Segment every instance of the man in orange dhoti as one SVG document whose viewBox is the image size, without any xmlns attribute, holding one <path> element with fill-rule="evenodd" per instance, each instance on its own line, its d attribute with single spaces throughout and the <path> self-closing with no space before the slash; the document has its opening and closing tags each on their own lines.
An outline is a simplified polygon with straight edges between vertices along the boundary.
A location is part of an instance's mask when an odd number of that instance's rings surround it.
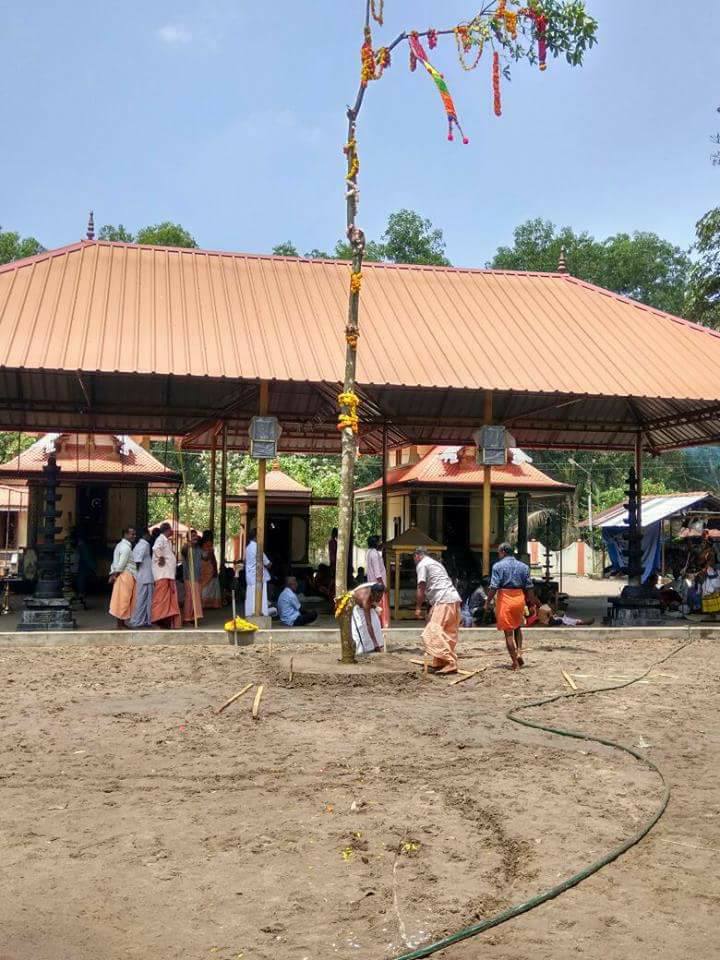
<svg viewBox="0 0 720 960">
<path fill-rule="evenodd" d="M 494 564 L 491 575 L 491 581 L 486 607 L 490 604 L 496 595 L 496 622 L 498 630 L 504 631 L 507 648 L 511 658 L 513 671 L 524 665 L 522 628 L 525 622 L 524 607 L 535 603 L 534 589 L 528 566 L 513 556 L 512 548 L 509 543 L 502 543 L 498 549 L 499 560 Z"/>
<path fill-rule="evenodd" d="M 129 620 L 133 612 L 135 599 L 137 567 L 133 557 L 133 544 L 135 540 L 135 529 L 131 527 L 123 530 L 121 539 L 115 547 L 110 573 L 109 583 L 113 586 L 109 609 L 110 614 L 116 619 L 116 629 L 127 629 L 125 621 Z"/>
<path fill-rule="evenodd" d="M 154 580 L 154 587 L 151 610 L 151 623 L 164 628 L 178 628 L 182 625 L 178 602 L 176 582 L 177 560 L 168 536 L 172 531 L 171 523 L 165 522 L 160 527 L 160 532 L 152 548 L 152 565 Z"/>
<path fill-rule="evenodd" d="M 431 609 L 429 621 L 423 632 L 423 638 L 426 652 L 432 659 L 432 666 L 437 673 L 445 675 L 458 672 L 458 661 L 456 651 L 460 621 L 461 599 L 444 567 L 439 561 L 429 557 L 424 549 L 417 549 L 414 554 L 417 578 L 416 618 L 422 617 L 422 607 L 427 602 Z"/>
</svg>

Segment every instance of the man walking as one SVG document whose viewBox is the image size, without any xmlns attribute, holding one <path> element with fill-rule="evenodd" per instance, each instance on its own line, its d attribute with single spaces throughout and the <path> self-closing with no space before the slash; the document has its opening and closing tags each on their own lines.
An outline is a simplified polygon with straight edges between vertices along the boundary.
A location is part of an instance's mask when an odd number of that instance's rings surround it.
<svg viewBox="0 0 720 960">
<path fill-rule="evenodd" d="M 432 659 L 432 666 L 438 674 L 446 674 L 457 673 L 458 663 L 456 652 L 459 632 L 461 599 L 442 563 L 428 555 L 424 548 L 418 548 L 414 553 L 417 577 L 416 617 L 420 619 L 423 614 L 423 606 L 426 602 L 430 608 L 430 618 L 422 634 L 426 652 Z"/>
<path fill-rule="evenodd" d="M 116 619 L 116 629 L 127 629 L 125 621 L 129 620 L 133 612 L 134 606 L 136 586 L 136 566 L 133 556 L 133 544 L 135 540 L 135 530 L 131 526 L 122 531 L 122 537 L 115 548 L 110 572 L 109 583 L 113 586 L 109 609 L 110 614 Z"/>
<path fill-rule="evenodd" d="M 522 627 L 525 621 L 524 613 L 525 607 L 535 604 L 534 589 L 528 565 L 515 558 L 510 543 L 504 542 L 498 548 L 499 559 L 492 567 L 490 588 L 486 604 L 488 608 L 497 594 L 496 623 L 498 629 L 504 632 L 507 647 L 512 663 L 512 671 L 524 666 Z"/>
<path fill-rule="evenodd" d="M 317 612 L 303 610 L 297 593 L 298 585 L 296 577 L 288 576 L 285 582 L 285 587 L 278 597 L 277 606 L 280 621 L 286 626 L 301 627 L 313 623 L 317 618 Z"/>
<path fill-rule="evenodd" d="M 154 584 L 154 579 L 152 567 L 152 536 L 146 528 L 133 549 L 133 559 L 137 567 L 135 604 L 133 613 L 128 625 L 135 629 L 151 627 L 151 613 Z"/>
</svg>

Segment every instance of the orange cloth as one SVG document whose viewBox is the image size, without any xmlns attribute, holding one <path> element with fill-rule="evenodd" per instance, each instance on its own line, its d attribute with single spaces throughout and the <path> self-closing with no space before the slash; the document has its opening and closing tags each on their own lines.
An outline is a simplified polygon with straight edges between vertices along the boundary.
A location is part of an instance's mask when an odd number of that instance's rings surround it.
<svg viewBox="0 0 720 960">
<path fill-rule="evenodd" d="M 460 603 L 447 603 L 443 604 L 435 604 L 432 608 L 430 620 L 424 630 L 422 636 L 425 646 L 426 653 L 432 658 L 432 666 L 439 669 L 444 667 L 451 666 L 457 669 L 458 659 L 455 652 L 458 640 L 458 634 L 460 622 Z"/>
<path fill-rule="evenodd" d="M 524 612 L 526 603 L 524 590 L 503 588 L 498 591 L 496 603 L 496 621 L 497 629 L 501 631 L 508 631 L 518 629 L 524 625 Z"/>
<path fill-rule="evenodd" d="M 388 629 L 390 626 L 390 607 L 387 587 L 382 598 L 382 604 L 379 612 L 380 614 L 381 625 L 383 629 Z"/>
<path fill-rule="evenodd" d="M 151 611 L 151 623 L 157 623 L 167 620 L 171 621 L 170 627 L 179 628 L 182 624 L 178 602 L 176 582 L 166 578 L 155 580 Z"/>
<path fill-rule="evenodd" d="M 195 617 L 199 620 L 203 618 L 203 614 L 201 590 L 200 584 L 196 581 L 189 581 L 185 583 L 184 599 L 182 616 L 183 622 L 190 622 L 194 623 Z M 194 604 L 193 601 L 193 593 L 194 595 Z"/>
<path fill-rule="evenodd" d="M 216 566 L 212 559 L 202 558 L 201 563 L 200 575 L 199 579 L 203 604 L 206 609 L 217 609 L 221 608 L 222 604 L 219 594 L 219 582 L 214 590 L 207 589 L 212 582 L 217 577 Z"/>
<path fill-rule="evenodd" d="M 136 582 L 131 573 L 124 571 L 117 576 L 114 582 L 109 609 L 110 614 L 117 619 L 123 621 L 130 619 L 134 609 Z"/>
</svg>

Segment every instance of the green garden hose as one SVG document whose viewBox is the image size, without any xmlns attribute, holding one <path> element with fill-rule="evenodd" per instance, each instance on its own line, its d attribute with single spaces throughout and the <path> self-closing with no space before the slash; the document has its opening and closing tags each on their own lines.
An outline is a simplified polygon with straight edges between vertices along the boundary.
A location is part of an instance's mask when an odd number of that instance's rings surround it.
<svg viewBox="0 0 720 960">
<path fill-rule="evenodd" d="M 638 831 L 599 859 L 560 883 L 522 903 L 511 907 L 485 920 L 462 929 L 438 941 L 397 957 L 396 960 L 420 960 L 460 942 L 473 937 L 531 910 L 571 889 L 619 857 L 643 839 L 660 819 L 666 809 L 670 795 L 670 790 L 660 769 L 651 761 L 633 749 L 613 741 L 579 732 L 546 726 L 517 716 L 520 711 L 541 707 L 562 700 L 587 696 L 598 693 L 623 689 L 643 679 L 656 667 L 678 654 L 693 641 L 688 640 L 669 654 L 654 663 L 641 675 L 618 685 L 560 694 L 525 704 L 511 709 L 506 715 L 509 720 L 527 727 L 561 736 L 593 742 L 625 752 L 652 769 L 659 777 L 663 787 L 663 794 L 658 808 Z"/>
</svg>

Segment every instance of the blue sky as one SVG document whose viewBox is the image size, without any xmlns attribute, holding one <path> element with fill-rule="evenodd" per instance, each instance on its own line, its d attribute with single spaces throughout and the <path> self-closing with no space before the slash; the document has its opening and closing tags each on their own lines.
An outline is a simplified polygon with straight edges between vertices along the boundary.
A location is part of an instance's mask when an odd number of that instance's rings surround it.
<svg viewBox="0 0 720 960">
<path fill-rule="evenodd" d="M 56 247 L 81 237 L 90 207 L 98 224 L 122 222 L 131 229 L 166 219 L 180 221 L 205 248 L 262 252 L 289 238 L 302 250 L 331 247 L 344 230 L 343 172 L 344 108 L 356 91 L 363 0 L 277 0 L 272 4 L 231 0 L 121 0 L 17 3 L 1 0 L 0 52 L 7 84 L 0 135 L 0 223 Z M 442 105 L 427 75 L 409 72 L 403 48 L 381 82 L 371 86 L 361 120 L 361 222 L 370 238 L 379 236 L 389 213 L 403 206 L 416 209 L 444 230 L 449 256 L 456 265 L 482 265 L 522 220 L 539 215 L 602 236 L 619 231 L 652 230 L 685 247 L 692 242 L 694 221 L 719 202 L 720 170 L 711 167 L 709 135 L 720 127 L 716 40 L 720 32 L 720 4 L 700 3 L 684 18 L 669 0 L 587 0 L 600 25 L 600 42 L 579 70 L 553 60 L 544 75 L 524 65 L 515 66 L 513 83 L 504 85 L 504 117 L 493 117 L 489 59 L 469 75 L 459 68 L 451 39 L 440 44 L 434 59 L 449 81 L 470 146 L 447 142 Z M 447 26 L 472 14 L 477 0 L 386 0 L 386 26 L 375 38 L 389 40 L 405 27 Z"/>
</svg>

